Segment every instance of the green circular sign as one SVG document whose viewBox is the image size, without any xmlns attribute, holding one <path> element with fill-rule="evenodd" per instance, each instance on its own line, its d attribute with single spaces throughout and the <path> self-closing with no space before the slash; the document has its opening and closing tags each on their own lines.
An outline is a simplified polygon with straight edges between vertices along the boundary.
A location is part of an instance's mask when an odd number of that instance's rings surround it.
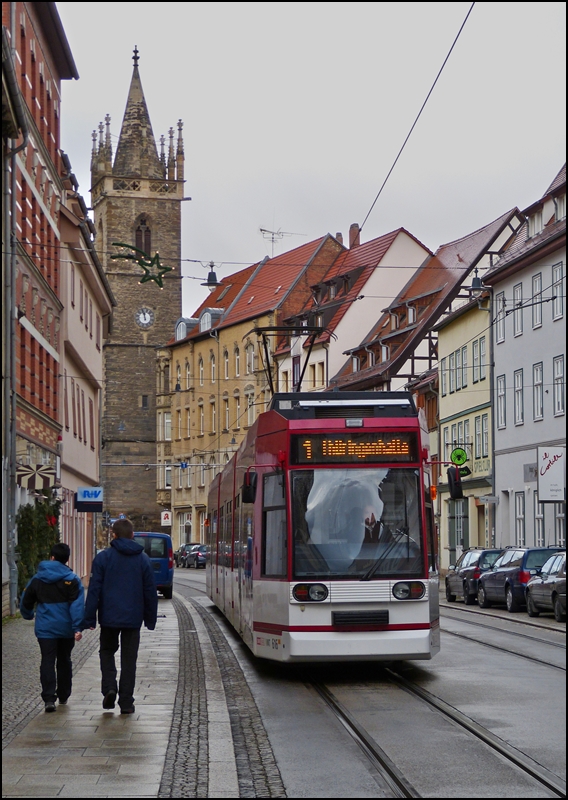
<svg viewBox="0 0 568 800">
<path fill-rule="evenodd" d="M 469 460 L 468 459 L 467 452 L 462 448 L 457 447 L 451 452 L 450 459 L 453 464 L 460 466 Z"/>
</svg>

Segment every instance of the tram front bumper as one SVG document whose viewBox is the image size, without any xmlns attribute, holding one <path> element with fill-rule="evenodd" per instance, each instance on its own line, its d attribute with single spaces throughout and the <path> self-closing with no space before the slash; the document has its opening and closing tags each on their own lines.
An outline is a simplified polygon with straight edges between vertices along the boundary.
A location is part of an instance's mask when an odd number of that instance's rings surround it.
<svg viewBox="0 0 568 800">
<path fill-rule="evenodd" d="M 431 639 L 432 631 L 428 628 L 414 630 L 394 631 L 330 632 L 286 632 L 283 636 L 283 644 L 288 644 L 283 649 L 284 661 L 334 661 L 367 660 L 385 661 L 400 660 L 427 660 L 432 658 L 432 644 Z"/>
</svg>

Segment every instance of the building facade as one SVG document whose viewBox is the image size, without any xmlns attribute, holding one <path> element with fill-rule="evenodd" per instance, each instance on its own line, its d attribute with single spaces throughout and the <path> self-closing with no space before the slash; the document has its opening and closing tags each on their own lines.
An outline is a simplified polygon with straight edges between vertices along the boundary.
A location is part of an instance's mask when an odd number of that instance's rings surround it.
<svg viewBox="0 0 568 800">
<path fill-rule="evenodd" d="M 156 465 L 156 394 L 155 371 L 156 348 L 168 341 L 181 312 L 181 205 L 184 183 L 184 158 L 181 120 L 176 135 L 170 127 L 167 149 L 164 135 L 158 153 L 139 74 L 138 53 L 135 49 L 133 74 L 116 152 L 113 159 L 109 116 L 99 126 L 99 133 L 94 132 L 91 170 L 96 250 L 117 303 L 108 340 L 104 344 L 104 384 L 102 418 L 102 479 L 105 507 L 111 518 L 125 513 L 139 530 L 161 529 L 161 508 L 156 501 L 157 472 Z"/>
<path fill-rule="evenodd" d="M 66 202 L 60 141 L 61 81 L 79 77 L 55 4 L 14 2 L 2 5 L 3 41 L 3 123 L 5 101 L 14 108 L 18 122 L 7 127 L 8 140 L 3 140 L 3 185 L 6 203 L 3 231 L 3 265 L 5 288 L 3 353 L 4 409 L 5 421 L 3 445 L 3 515 L 3 611 L 15 612 L 17 581 L 15 558 L 17 539 L 15 516 L 19 504 L 33 502 L 36 489 L 53 488 L 60 478 L 59 444 L 61 435 L 60 406 L 61 328 L 63 309 L 61 294 L 62 266 L 61 257 L 61 206 Z"/>
<path fill-rule="evenodd" d="M 544 195 L 524 211 L 524 224 L 492 270 L 484 276 L 484 283 L 491 287 L 493 309 L 492 340 L 495 470 L 496 520 L 495 541 L 497 546 L 518 545 L 538 546 L 565 543 L 565 473 L 566 427 L 565 391 L 566 379 L 566 169 L 565 164 Z M 564 475 L 562 480 L 564 496 L 550 502 L 542 502 L 538 492 L 543 458 L 547 464 L 550 452 L 558 453 Z"/>
</svg>

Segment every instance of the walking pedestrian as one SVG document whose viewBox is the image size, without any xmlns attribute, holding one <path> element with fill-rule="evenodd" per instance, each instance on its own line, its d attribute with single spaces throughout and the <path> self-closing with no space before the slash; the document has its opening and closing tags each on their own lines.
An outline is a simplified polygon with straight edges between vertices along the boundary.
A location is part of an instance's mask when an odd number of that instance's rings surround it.
<svg viewBox="0 0 568 800">
<path fill-rule="evenodd" d="M 130 520 L 123 518 L 117 520 L 112 527 L 114 537 L 109 547 L 98 554 L 93 562 L 86 604 L 84 628 L 95 629 L 97 616 L 100 627 L 100 664 L 102 679 L 103 708 L 107 710 L 114 709 L 117 696 L 121 714 L 134 714 L 134 692 L 136 677 L 136 666 L 142 622 L 150 631 L 155 629 L 157 618 L 157 592 L 151 559 L 144 552 L 143 546 L 134 541 L 133 525 Z M 115 657 L 120 642 L 120 678 L 118 684 Z"/>
<path fill-rule="evenodd" d="M 23 619 L 35 619 L 35 632 L 41 652 L 40 677 L 42 689 L 41 696 L 45 704 L 45 713 L 55 712 L 57 698 L 60 705 L 66 705 L 72 690 L 72 666 L 71 655 L 75 642 L 81 640 L 85 605 L 84 600 L 84 590 L 81 580 L 67 565 L 70 555 L 70 547 L 64 543 L 56 543 L 51 547 L 50 560 L 40 562 L 37 572 L 26 585 L 20 601 L 20 609 Z"/>
</svg>

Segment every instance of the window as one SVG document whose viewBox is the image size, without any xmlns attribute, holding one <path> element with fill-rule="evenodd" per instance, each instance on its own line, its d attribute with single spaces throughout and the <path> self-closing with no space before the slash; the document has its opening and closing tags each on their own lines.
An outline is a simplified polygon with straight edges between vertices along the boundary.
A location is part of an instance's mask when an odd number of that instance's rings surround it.
<svg viewBox="0 0 568 800">
<path fill-rule="evenodd" d="M 446 462 L 449 458 L 450 452 L 449 432 L 449 428 L 445 427 L 443 430 L 443 451 L 444 455 L 443 457 Z"/>
<path fill-rule="evenodd" d="M 543 419 L 543 364 L 541 362 L 533 365 L 533 420 L 539 420 Z"/>
<path fill-rule="evenodd" d="M 450 393 L 455 393 L 455 353 L 451 353 L 448 358 L 449 368 L 449 389 Z"/>
<path fill-rule="evenodd" d="M 543 215 L 541 209 L 530 216 L 528 220 L 528 237 L 532 238 L 543 230 Z"/>
<path fill-rule="evenodd" d="M 246 393 L 247 413 L 247 425 L 250 426 L 254 423 L 255 418 L 254 401 L 254 391 L 249 391 Z"/>
<path fill-rule="evenodd" d="M 416 322 L 416 309 L 413 305 L 408 305 L 407 308 L 407 323 L 408 325 L 413 324 Z"/>
<path fill-rule="evenodd" d="M 229 399 L 225 398 L 223 402 L 224 404 L 224 429 L 229 431 L 230 425 L 230 420 Z"/>
<path fill-rule="evenodd" d="M 563 317 L 563 263 L 552 266 L 552 281 L 553 279 L 552 293 L 554 298 L 552 305 L 553 321 Z"/>
<path fill-rule="evenodd" d="M 190 389 L 191 387 L 191 372 L 190 363 L 186 361 L 185 369 L 186 379 L 185 377 L 186 383 L 186 389 Z"/>
<path fill-rule="evenodd" d="M 325 363 L 322 361 L 317 363 L 317 378 L 319 386 L 325 386 Z M 374 353 L 373 355 L 373 364 L 374 362 Z"/>
<path fill-rule="evenodd" d="M 199 465 L 199 485 L 204 487 L 205 483 L 205 457 L 201 455 Z"/>
<path fill-rule="evenodd" d="M 476 415 L 475 420 L 475 459 L 481 458 L 482 448 L 481 422 L 481 417 Z"/>
<path fill-rule="evenodd" d="M 452 424 L 451 429 L 451 439 L 452 447 L 455 448 L 458 443 L 457 432 L 457 424 Z"/>
<path fill-rule="evenodd" d="M 246 370 L 246 374 L 252 374 L 254 371 L 254 346 L 252 343 L 247 346 L 245 351 L 246 363 L 245 368 Z"/>
<path fill-rule="evenodd" d="M 524 408 L 523 385 L 523 370 L 518 370 L 514 372 L 514 415 L 515 425 L 520 425 L 524 423 Z"/>
<path fill-rule="evenodd" d="M 200 387 L 204 385 L 204 365 L 203 360 L 200 356 L 198 363 L 199 383 Z"/>
<path fill-rule="evenodd" d="M 215 383 L 216 381 L 216 365 L 215 356 L 212 354 L 210 358 L 210 377 L 211 383 Z"/>
<path fill-rule="evenodd" d="M 464 346 L 461 351 L 462 375 L 462 386 L 463 388 L 467 387 L 468 383 L 467 366 L 468 368 L 467 350 L 467 346 Z"/>
<path fill-rule="evenodd" d="M 456 443 L 458 447 L 463 447 L 464 445 L 464 436 L 463 421 L 458 422 L 457 431 L 457 438 Z"/>
<path fill-rule="evenodd" d="M 240 405 L 240 396 L 236 394 L 235 398 L 235 429 L 239 429 L 241 424 L 240 419 L 241 414 Z"/>
<path fill-rule="evenodd" d="M 479 339 L 479 374 L 480 380 L 484 380 L 486 377 L 486 339 L 484 336 Z"/>
<path fill-rule="evenodd" d="M 525 496 L 524 492 L 515 492 L 515 544 L 520 547 L 525 545 Z"/>
<path fill-rule="evenodd" d="M 191 414 L 190 409 L 186 409 L 186 429 L 184 433 L 185 434 L 185 438 L 189 438 L 191 433 Z"/>
<path fill-rule="evenodd" d="M 164 441 L 171 441 L 171 412 L 164 412 L 163 418 L 164 424 Z"/>
<path fill-rule="evenodd" d="M 482 457 L 487 458 L 489 454 L 489 435 L 488 414 L 483 414 L 481 418 L 482 422 Z"/>
<path fill-rule="evenodd" d="M 289 392 L 289 375 L 290 375 L 289 371 L 283 371 L 282 374 L 281 391 L 285 393 Z"/>
<path fill-rule="evenodd" d="M 389 346 L 384 344 L 382 345 L 381 346 L 381 361 L 384 362 L 388 361 L 390 357 L 390 353 Z"/>
<path fill-rule="evenodd" d="M 352 372 L 355 373 L 359 371 L 360 369 L 360 360 L 358 356 L 353 355 L 351 360 L 352 366 Z"/>
<path fill-rule="evenodd" d="M 284 479 L 282 473 L 264 476 L 263 491 L 263 555 L 262 574 L 269 576 L 284 576 L 287 570 L 286 527 L 286 508 L 284 486 Z"/>
<path fill-rule="evenodd" d="M 538 499 L 538 493 L 534 492 L 533 496 L 534 506 L 534 522 L 535 542 L 535 546 L 542 547 L 545 545 L 544 525 L 544 509 L 543 504 L 540 503 Z"/>
<path fill-rule="evenodd" d="M 301 356 L 292 356 L 292 386 L 294 390 L 299 383 L 300 379 L 301 369 Z"/>
<path fill-rule="evenodd" d="M 446 358 L 441 359 L 441 390 L 442 396 L 446 396 L 447 392 L 447 371 Z"/>
<path fill-rule="evenodd" d="M 224 378 L 227 380 L 229 377 L 229 354 L 227 350 L 224 350 L 223 356 L 224 364 Z"/>
<path fill-rule="evenodd" d="M 180 321 L 176 327 L 175 334 L 175 338 L 177 342 L 185 338 L 186 334 L 186 324 L 184 321 Z"/>
<path fill-rule="evenodd" d="M 501 343 L 505 341 L 505 296 L 504 292 L 501 292 L 496 295 L 496 308 L 495 331 L 495 335 L 496 343 Z"/>
<path fill-rule="evenodd" d="M 89 410 L 90 432 L 90 448 L 93 452 L 95 449 L 95 430 L 94 407 L 93 400 L 89 397 Z"/>
<path fill-rule="evenodd" d="M 181 389 L 181 367 L 178 363 L 176 369 L 176 389 L 182 390 Z"/>
<path fill-rule="evenodd" d="M 181 489 L 183 488 L 183 474 L 184 470 L 180 467 L 178 469 L 178 488 Z"/>
<path fill-rule="evenodd" d="M 181 439 L 182 435 L 182 414 L 181 410 L 177 410 L 177 420 L 176 439 Z"/>
<path fill-rule="evenodd" d="M 514 336 L 518 336 L 522 334 L 523 330 L 523 319 L 522 296 L 522 284 L 518 284 L 513 287 L 513 306 L 514 310 L 513 315 L 513 320 Z"/>
<path fill-rule="evenodd" d="M 555 207 L 555 220 L 559 221 L 566 218 L 566 195 L 565 195 L 561 195 L 554 199 Z"/>
<path fill-rule="evenodd" d="M 170 462 L 165 463 L 164 476 L 164 488 L 171 488 L 172 482 L 171 484 L 172 472 L 172 466 Z"/>
<path fill-rule="evenodd" d="M 211 425 L 210 432 L 215 434 L 216 430 L 216 405 L 215 400 L 211 400 L 210 402 L 211 412 Z"/>
<path fill-rule="evenodd" d="M 204 312 L 200 318 L 199 327 L 200 332 L 206 331 L 210 329 L 212 325 L 212 317 L 210 312 Z"/>
<path fill-rule="evenodd" d="M 505 374 L 497 377 L 496 383 L 497 387 L 497 425 L 498 429 L 502 429 L 506 427 L 506 383 Z"/>
<path fill-rule="evenodd" d="M 199 435 L 204 436 L 204 410 L 203 401 L 200 401 L 198 405 L 199 423 Z"/>
<path fill-rule="evenodd" d="M 75 266 L 71 263 L 70 284 L 70 298 L 72 307 L 75 307 Z"/>
<path fill-rule="evenodd" d="M 563 415 L 565 406 L 564 399 L 565 392 L 564 365 L 564 355 L 554 358 L 553 363 L 553 389 L 554 415 L 556 416 Z"/>
<path fill-rule="evenodd" d="M 473 365 L 473 383 L 479 382 L 479 340 L 474 340 L 472 343 Z"/>
<path fill-rule="evenodd" d="M 308 390 L 314 390 L 316 385 L 316 368 L 315 364 L 309 364 L 309 377 Z"/>
<path fill-rule="evenodd" d="M 234 352 L 235 362 L 235 375 L 237 378 L 240 374 L 240 351 L 238 347 L 236 347 Z"/>
<path fill-rule="evenodd" d="M 151 231 L 147 224 L 147 219 L 142 218 L 135 232 L 135 237 L 136 247 L 144 252 L 147 256 L 151 256 Z"/>
<path fill-rule="evenodd" d="M 461 351 L 459 348 L 455 353 L 455 379 L 456 391 L 461 390 L 462 386 L 462 372 L 461 355 Z"/>
<path fill-rule="evenodd" d="M 79 306 L 80 312 L 79 310 L 80 321 L 82 322 L 84 317 L 83 298 L 83 283 L 81 279 L 79 282 L 80 286 L 79 287 Z"/>
<path fill-rule="evenodd" d="M 533 329 L 542 326 L 542 274 L 540 273 L 533 276 L 532 281 L 532 325 Z"/>
<path fill-rule="evenodd" d="M 464 420 L 463 437 L 464 448 L 469 448 L 471 443 L 470 440 L 470 419 Z"/>
</svg>

